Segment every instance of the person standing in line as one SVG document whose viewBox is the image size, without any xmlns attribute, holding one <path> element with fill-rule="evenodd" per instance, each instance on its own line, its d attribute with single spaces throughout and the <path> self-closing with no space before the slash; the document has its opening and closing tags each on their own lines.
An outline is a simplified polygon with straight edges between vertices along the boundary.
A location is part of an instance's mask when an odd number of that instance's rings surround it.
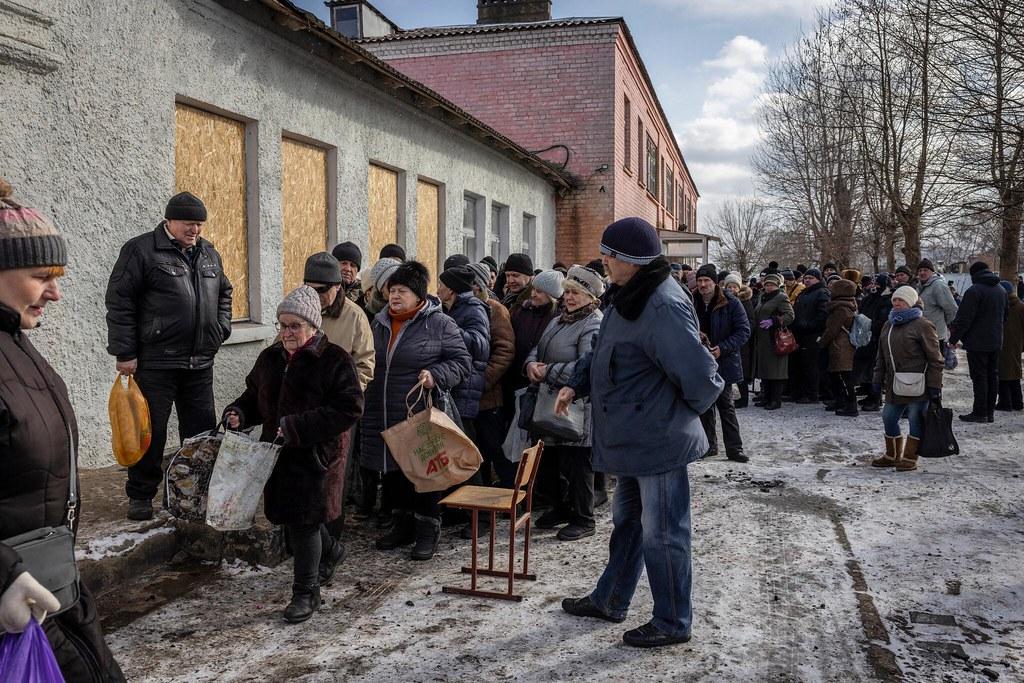
<svg viewBox="0 0 1024 683">
<path fill-rule="evenodd" d="M 490 290 L 490 270 L 487 264 L 480 262 L 468 265 L 474 275 L 473 294 L 487 305 L 489 312 L 490 353 L 484 373 L 484 384 L 477 416 L 477 444 L 485 461 L 491 465 L 499 486 L 512 489 L 517 466 L 506 458 L 502 448 L 508 425 L 502 410 L 503 404 L 501 382 L 511 365 L 515 352 L 515 341 L 509 312 Z M 490 481 L 489 476 L 484 476 L 484 483 Z"/>
<path fill-rule="evenodd" d="M 704 457 L 715 457 L 718 453 L 715 412 L 720 414 L 726 455 L 729 460 L 744 463 L 749 460 L 743 449 L 743 443 L 732 397 L 732 386 L 744 381 L 740 353 L 751 335 L 749 321 L 741 303 L 732 295 L 722 290 L 716 283 L 716 273 L 714 264 L 706 264 L 697 269 L 697 295 L 693 301 L 700 329 L 708 338 L 712 355 L 716 360 L 719 374 L 725 382 L 724 388 L 710 408 L 699 416 L 710 446 Z"/>
<path fill-rule="evenodd" d="M 911 471 L 917 468 L 918 448 L 923 434 L 925 413 L 930 400 L 940 400 L 942 384 L 944 360 L 939 349 L 938 337 L 933 324 L 923 316 L 923 310 L 918 306 L 919 296 L 913 287 L 905 285 L 897 289 L 892 296 L 892 308 L 889 321 L 883 326 L 873 377 L 877 394 L 885 390 L 885 405 L 882 411 L 886 449 L 885 455 L 871 461 L 871 466 L 882 468 L 895 467 L 897 471 Z M 896 395 L 893 386 L 895 373 L 923 373 L 925 381 L 922 393 L 917 396 Z M 904 417 L 909 418 L 909 432 L 905 442 L 901 434 L 900 420 Z"/>
<path fill-rule="evenodd" d="M 502 303 L 509 309 L 510 313 L 514 313 L 515 309 L 529 299 L 532 290 L 531 285 L 534 275 L 534 269 L 532 259 L 526 254 L 517 253 L 509 255 L 501 271 L 504 276 L 504 290 L 502 294 Z"/>
<path fill-rule="evenodd" d="M 769 410 L 781 409 L 781 397 L 788 375 L 788 355 L 776 355 L 774 345 L 776 331 L 791 324 L 794 319 L 794 311 L 782 289 L 783 281 L 781 274 L 773 273 L 765 276 L 763 280 L 763 292 L 759 303 L 755 310 L 755 317 L 758 326 L 755 331 L 754 376 L 761 380 L 762 390 L 761 398 L 754 404 Z"/>
<path fill-rule="evenodd" d="M 350 240 L 339 244 L 334 247 L 331 254 L 339 263 L 342 280 L 341 287 L 345 297 L 361 308 L 365 308 L 366 302 L 366 296 L 361 285 L 359 274 L 361 268 L 362 256 L 360 248 Z"/>
<path fill-rule="evenodd" d="M 831 298 L 827 305 L 828 315 L 824 332 L 818 341 L 820 346 L 828 352 L 828 370 L 833 390 L 834 402 L 826 405 L 826 409 L 835 411 L 837 416 L 855 417 L 859 414 L 852 374 L 854 359 L 854 348 L 848 335 L 858 310 L 856 300 L 857 285 L 854 281 L 844 278 L 833 282 L 830 286 Z"/>
<path fill-rule="evenodd" d="M 1002 346 L 1002 333 L 1007 314 L 1007 293 L 999 284 L 999 276 L 991 271 L 986 263 L 979 261 L 970 266 L 972 285 L 964 294 L 962 303 L 955 318 L 950 324 L 950 345 L 954 346 L 962 340 L 966 351 L 974 395 L 974 401 L 971 413 L 958 416 L 961 421 L 980 423 L 994 423 L 994 412 L 998 391 L 998 376 L 999 353 Z"/>
<path fill-rule="evenodd" d="M 390 276 L 387 283 L 389 305 L 374 318 L 372 326 L 376 356 L 376 372 L 366 391 L 366 408 L 361 423 L 362 441 L 360 455 L 361 465 L 383 473 L 383 495 L 394 512 L 392 528 L 374 542 L 379 550 L 389 550 L 413 544 L 410 559 L 422 561 L 432 558 L 437 548 L 441 525 L 440 492 L 416 492 L 390 453 L 380 433 L 407 418 L 407 394 L 420 384 L 433 394 L 434 403 L 442 405 L 442 395 L 452 390 L 473 373 L 473 362 L 456 322 L 442 312 L 441 301 L 427 293 L 430 272 L 417 261 L 408 261 L 399 266 Z"/>
<path fill-rule="evenodd" d="M 485 380 L 484 376 L 490 354 L 490 334 L 489 311 L 487 305 L 471 292 L 476 274 L 466 265 L 456 265 L 446 269 L 439 276 L 438 295 L 445 313 L 455 321 L 459 328 L 464 343 L 472 358 L 472 372 L 451 392 L 463 426 L 463 431 L 475 442 L 477 438 L 476 421 Z"/>
<path fill-rule="evenodd" d="M 510 316 L 515 342 L 515 352 L 510 369 L 506 372 L 502 382 L 504 410 L 508 422 L 513 418 L 515 410 L 515 392 L 528 385 L 524 367 L 527 357 L 536 345 L 550 321 L 558 315 L 558 301 L 563 293 L 562 284 L 565 277 L 556 271 L 546 271 L 531 279 L 524 287 L 513 301 Z M 513 270 L 509 277 L 518 276 L 517 272 Z"/>
<path fill-rule="evenodd" d="M 913 279 L 913 274 L 908 265 L 905 264 L 898 267 L 893 275 L 893 281 L 896 287 L 905 286 L 905 285 L 914 286 Z"/>
<path fill-rule="evenodd" d="M 800 348 L 792 355 L 790 365 L 790 375 L 793 380 L 793 398 L 797 404 L 813 404 L 818 402 L 819 374 L 821 346 L 818 340 L 824 332 L 828 315 L 828 306 L 831 295 L 830 290 L 824 284 L 817 269 L 811 268 L 806 271 L 804 277 L 805 288 L 796 299 L 793 309 L 795 317 L 790 327 Z"/>
<path fill-rule="evenodd" d="M 687 466 L 707 452 L 708 443 L 699 419 L 725 388 L 714 358 L 701 341 L 694 306 L 670 276 L 670 265 L 661 254 L 662 246 L 656 229 L 641 218 L 624 218 L 606 227 L 600 247 L 610 279 L 621 288 L 607 311 L 589 360 L 578 363 L 573 379 L 560 391 L 556 409 L 564 414 L 573 398 L 590 396 L 595 417 L 592 429 L 594 468 L 618 476 L 613 503 L 613 523 L 608 562 L 594 590 L 584 597 L 563 599 L 562 609 L 573 616 L 596 618 L 618 623 L 624 622 L 642 571 L 646 570 L 655 606 L 650 621 L 623 634 L 626 645 L 649 648 L 688 642 L 692 629 L 690 492 Z"/>
<path fill-rule="evenodd" d="M 78 480 L 72 480 L 71 462 L 78 459 L 78 423 L 64 382 L 29 340 L 49 308 L 63 298 L 59 280 L 65 273 L 68 246 L 53 224 L 42 213 L 15 200 L 10 184 L 0 177 L 0 540 L 44 529 L 67 526 L 78 535 L 82 498 L 69 505 L 72 484 L 78 489 Z M 95 599 L 85 581 L 79 580 L 79 599 L 62 614 L 46 617 L 63 606 L 55 595 L 43 585 L 45 568 L 40 566 L 35 576 L 17 549 L 0 541 L 0 635 L 23 633 L 33 617 L 42 627 L 62 675 L 67 683 L 121 683 L 126 679 L 104 639 Z"/>
<path fill-rule="evenodd" d="M 743 380 L 739 383 L 740 399 L 733 404 L 736 409 L 748 408 L 750 387 L 753 380 L 753 359 L 752 359 L 754 340 L 753 330 L 755 325 L 754 318 L 754 292 L 749 286 L 744 285 L 739 275 L 732 273 L 724 279 L 724 289 L 728 291 L 740 301 L 748 320 L 748 328 L 751 332 L 750 336 L 741 348 L 740 354 L 743 376 Z"/>
<path fill-rule="evenodd" d="M 917 268 L 918 282 L 917 288 L 925 317 L 935 326 L 940 341 L 941 351 L 945 355 L 949 337 L 948 325 L 955 319 L 958 309 L 958 305 L 952 293 L 942 276 L 935 272 L 935 267 L 929 259 L 922 259 Z"/>
<path fill-rule="evenodd" d="M 884 272 L 874 276 L 865 289 L 865 294 L 859 310 L 871 320 L 871 339 L 867 345 L 854 349 L 854 382 L 859 385 L 865 396 L 859 403 L 860 409 L 866 412 L 878 412 L 881 408 L 882 398 L 881 393 L 874 393 L 873 372 L 877 353 L 881 330 L 887 321 L 892 307 L 889 277 Z"/>
<path fill-rule="evenodd" d="M 153 518 L 153 501 L 163 477 L 163 457 L 171 408 L 175 406 L 179 424 L 179 438 L 183 440 L 214 428 L 217 423 L 213 390 L 213 367 L 215 354 L 231 333 L 232 287 L 225 274 L 221 257 L 212 244 L 200 236 L 208 213 L 201 199 L 185 191 L 169 199 L 163 219 L 153 231 L 133 238 L 123 246 L 110 276 L 106 293 L 108 352 L 116 358 L 116 371 L 123 375 L 133 375 L 148 403 L 152 427 L 151 445 L 139 462 L 128 469 L 126 492 L 129 499 L 128 519 L 145 520 Z"/>
<path fill-rule="evenodd" d="M 995 409 L 1002 411 L 1017 411 L 1024 410 L 1024 398 L 1021 387 L 1022 369 L 1022 352 L 1024 352 L 1024 304 L 1017 295 L 1012 283 L 1004 280 L 999 283 L 1008 293 L 1008 314 L 1003 330 L 1003 339 L 999 361 L 999 394 Z"/>
<path fill-rule="evenodd" d="M 600 275 L 589 269 L 574 264 L 564 282 L 564 311 L 549 323 L 525 363 L 527 378 L 542 391 L 561 387 L 570 381 L 579 359 L 591 350 L 603 316 L 599 306 L 599 298 L 604 288 Z M 591 407 L 589 401 L 583 404 L 583 436 L 575 441 L 541 435 L 545 443 L 545 453 L 540 465 L 544 475 L 538 474 L 537 485 L 543 487 L 541 495 L 553 503 L 553 507 L 536 520 L 535 527 L 543 529 L 551 529 L 566 524 L 557 534 L 558 540 L 571 541 L 593 536 L 596 528 L 594 513 L 594 476 L 591 453 Z M 564 496 L 560 484 L 563 478 L 568 485 Z"/>
</svg>

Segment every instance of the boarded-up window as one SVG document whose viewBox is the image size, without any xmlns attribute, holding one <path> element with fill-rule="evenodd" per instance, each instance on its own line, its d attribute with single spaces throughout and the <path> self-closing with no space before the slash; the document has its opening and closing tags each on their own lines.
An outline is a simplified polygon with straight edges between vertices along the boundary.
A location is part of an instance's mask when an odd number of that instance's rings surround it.
<svg viewBox="0 0 1024 683">
<path fill-rule="evenodd" d="M 369 205 L 369 246 L 371 261 L 375 262 L 381 248 L 387 244 L 397 242 L 398 198 L 397 194 L 398 182 L 398 174 L 385 168 L 371 164 L 369 168 L 368 183 Z"/>
<path fill-rule="evenodd" d="M 430 274 L 430 291 L 436 291 L 436 278 L 438 274 L 439 226 L 439 190 L 438 186 L 422 181 L 417 181 L 417 260 L 426 266 Z"/>
<path fill-rule="evenodd" d="M 284 293 L 289 292 L 303 282 L 304 263 L 310 255 L 326 250 L 328 222 L 327 150 L 286 138 L 282 141 L 283 275 Z"/>
<path fill-rule="evenodd" d="M 245 125 L 241 122 L 178 103 L 175 114 L 175 191 L 189 191 L 202 199 L 209 211 L 202 236 L 212 242 L 222 257 L 226 274 L 233 286 L 233 320 L 244 320 L 249 318 L 248 275 L 248 252 L 246 186 Z"/>
</svg>

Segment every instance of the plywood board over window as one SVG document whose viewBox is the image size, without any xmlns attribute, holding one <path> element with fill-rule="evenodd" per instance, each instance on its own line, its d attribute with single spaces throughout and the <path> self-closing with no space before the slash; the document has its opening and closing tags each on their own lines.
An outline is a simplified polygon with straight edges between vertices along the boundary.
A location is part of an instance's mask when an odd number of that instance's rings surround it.
<svg viewBox="0 0 1024 683">
<path fill-rule="evenodd" d="M 371 164 L 369 168 L 368 182 L 369 216 L 369 235 L 370 263 L 375 262 L 380 250 L 385 244 L 397 242 L 398 205 L 398 173 L 377 165 Z"/>
<path fill-rule="evenodd" d="M 208 217 L 201 236 L 212 242 L 222 257 L 226 274 L 233 286 L 232 316 L 235 321 L 249 319 L 246 159 L 245 150 L 245 123 L 178 103 L 175 112 L 175 184 L 177 192 L 188 191 L 202 199 L 208 209 Z"/>
<path fill-rule="evenodd" d="M 439 228 L 439 189 L 436 185 L 422 181 L 417 181 L 417 259 L 427 267 L 430 274 L 430 292 L 436 292 L 436 279 L 438 274 Z"/>
<path fill-rule="evenodd" d="M 283 177 L 282 184 L 283 222 L 283 269 L 284 291 L 288 292 L 302 283 L 305 261 L 312 254 L 326 250 L 328 235 L 328 165 L 327 150 L 284 137 L 282 144 Z"/>
</svg>

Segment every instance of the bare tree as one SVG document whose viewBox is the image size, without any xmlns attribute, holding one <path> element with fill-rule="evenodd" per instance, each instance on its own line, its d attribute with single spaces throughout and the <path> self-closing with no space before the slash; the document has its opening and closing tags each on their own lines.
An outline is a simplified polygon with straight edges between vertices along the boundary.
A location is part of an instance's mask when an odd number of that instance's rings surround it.
<svg viewBox="0 0 1024 683">
<path fill-rule="evenodd" d="M 721 240 L 717 246 L 717 256 L 719 265 L 738 272 L 744 280 L 763 265 L 768 245 L 773 238 L 771 222 L 763 204 L 750 197 L 728 199 L 721 203 L 709 219 L 709 232 Z"/>
</svg>

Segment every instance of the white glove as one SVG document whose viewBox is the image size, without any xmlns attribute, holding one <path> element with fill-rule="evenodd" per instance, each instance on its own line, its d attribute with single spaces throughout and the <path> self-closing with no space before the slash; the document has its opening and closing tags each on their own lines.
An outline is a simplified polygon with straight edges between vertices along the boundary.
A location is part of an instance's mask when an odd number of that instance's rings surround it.
<svg viewBox="0 0 1024 683">
<path fill-rule="evenodd" d="M 60 604 L 53 594 L 27 572 L 19 575 L 6 591 L 0 597 L 0 630 L 7 633 L 21 633 L 29 623 L 30 617 L 34 617 L 41 625 L 48 613 L 60 609 Z"/>
</svg>

